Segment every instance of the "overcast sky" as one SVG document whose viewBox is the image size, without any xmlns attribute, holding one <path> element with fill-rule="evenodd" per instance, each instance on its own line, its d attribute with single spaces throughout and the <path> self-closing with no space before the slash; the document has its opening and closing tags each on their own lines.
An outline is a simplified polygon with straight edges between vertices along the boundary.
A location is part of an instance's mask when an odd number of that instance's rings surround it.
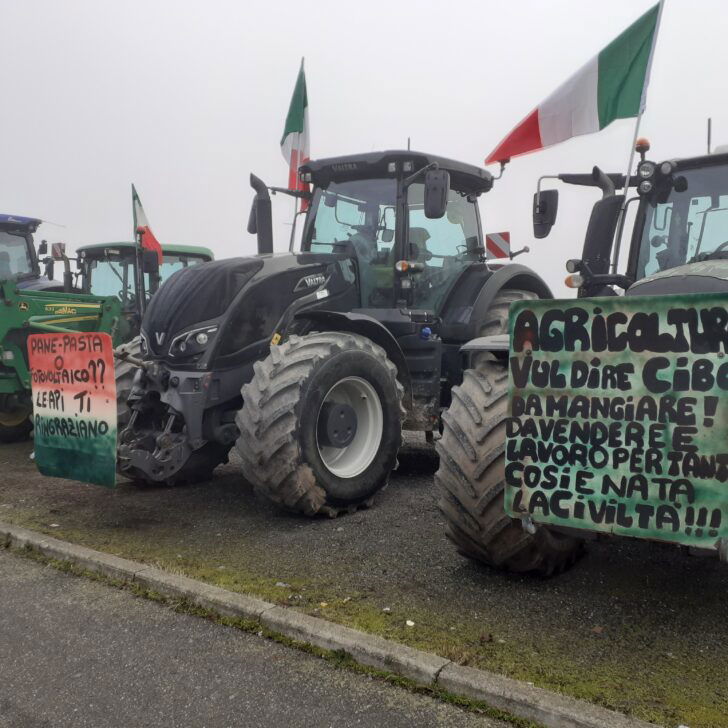
<svg viewBox="0 0 728 728">
<path fill-rule="evenodd" d="M 319 0 L 315 3 L 284 0 L 266 3 L 172 0 L 0 0 L 2 39 L 0 134 L 0 212 L 37 216 L 65 227 L 43 225 L 39 236 L 75 245 L 130 238 L 132 226 L 130 184 L 134 182 L 159 241 L 208 244 L 219 258 L 255 252 L 255 240 L 244 231 L 252 195 L 247 178 L 252 170 L 269 184 L 285 185 L 287 171 L 278 145 L 301 56 L 306 58 L 313 158 L 405 146 L 409 135 L 414 148 L 477 164 L 524 115 L 654 3 L 650 0 L 487 0 L 448 2 Z M 659 159 L 704 153 L 706 117 L 713 116 L 714 143 L 728 143 L 728 103 L 725 79 L 728 3 L 723 0 L 667 0 L 659 35 L 642 131 L 652 142 L 651 158 Z M 617 121 L 604 131 L 513 160 L 493 192 L 481 199 L 485 231 L 511 230 L 514 248 L 530 245 L 532 252 L 517 259 L 536 268 L 558 293 L 563 293 L 564 260 L 579 254 L 594 191 L 562 188 L 558 224 L 549 238 L 534 242 L 531 232 L 531 197 L 540 174 L 590 170 L 595 163 L 611 171 L 625 171 L 634 121 Z M 276 249 L 286 249 L 292 202 L 287 197 L 274 205 Z"/>
</svg>

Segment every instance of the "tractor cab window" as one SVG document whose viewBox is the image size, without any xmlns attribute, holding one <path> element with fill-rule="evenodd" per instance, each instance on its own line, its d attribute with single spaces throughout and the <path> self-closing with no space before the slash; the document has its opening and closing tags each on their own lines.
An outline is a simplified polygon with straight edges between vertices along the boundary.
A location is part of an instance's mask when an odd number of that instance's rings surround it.
<svg viewBox="0 0 728 728">
<path fill-rule="evenodd" d="M 164 253 L 163 257 L 163 261 L 159 268 L 160 284 L 168 279 L 174 273 L 184 268 L 199 264 L 207 261 L 207 258 L 195 255 L 183 254 L 178 254 Z M 148 284 L 148 274 L 146 274 L 147 282 Z"/>
<path fill-rule="evenodd" d="M 637 273 L 637 279 L 692 262 L 703 256 L 728 257 L 728 168 L 716 165 L 705 168 L 681 171 L 687 182 L 687 188 L 684 192 L 671 191 L 667 199 L 661 202 L 647 201 L 646 217 L 640 244 Z"/>
<path fill-rule="evenodd" d="M 118 296 L 124 309 L 132 308 L 135 304 L 135 257 L 133 253 L 129 254 L 109 253 L 103 258 L 87 258 L 86 267 L 86 277 L 83 288 L 86 292 L 99 296 Z"/>
<path fill-rule="evenodd" d="M 343 182 L 332 182 L 324 189 L 316 188 L 312 202 L 302 247 L 303 251 L 320 252 L 329 252 L 348 249 L 354 253 L 358 265 L 360 277 L 361 303 L 362 307 L 379 307 L 392 305 L 394 294 L 394 255 L 392 251 L 394 243 L 397 183 L 395 179 L 362 179 Z"/>
<path fill-rule="evenodd" d="M 16 279 L 33 273 L 33 267 L 28 240 L 24 235 L 0 230 L 0 280 Z"/>
<path fill-rule="evenodd" d="M 451 287 L 462 271 L 469 265 L 480 260 L 482 256 L 477 208 L 477 203 L 469 201 L 466 195 L 455 190 L 449 190 L 447 209 L 444 217 L 437 219 L 428 219 L 424 212 L 424 184 L 416 183 L 409 187 L 408 200 L 409 258 L 423 264 L 425 270 L 414 277 L 413 306 L 419 308 L 438 311 Z"/>
</svg>

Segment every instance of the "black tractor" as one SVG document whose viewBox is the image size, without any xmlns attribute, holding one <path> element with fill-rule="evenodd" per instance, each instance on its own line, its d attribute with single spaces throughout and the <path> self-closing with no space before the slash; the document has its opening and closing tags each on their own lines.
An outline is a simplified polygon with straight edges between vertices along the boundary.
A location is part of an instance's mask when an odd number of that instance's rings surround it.
<svg viewBox="0 0 728 728">
<path fill-rule="evenodd" d="M 488 265 L 477 200 L 492 188 L 494 178 L 483 168 L 413 151 L 389 151 L 311 161 L 300 168 L 301 180 L 312 185 L 311 192 L 293 193 L 306 200 L 300 252 L 273 253 L 270 189 L 251 175 L 255 195 L 248 230 L 257 236 L 258 256 L 215 261 L 181 270 L 164 283 L 149 305 L 142 324 L 142 362 L 127 404 L 132 413 L 120 437 L 119 470 L 130 479 L 170 483 L 207 477 L 235 446 L 242 460 L 244 476 L 259 491 L 284 508 L 308 514 L 336 515 L 368 504 L 396 466 L 402 430 L 424 431 L 430 441 L 440 427 L 440 413 L 450 402 L 452 388 L 463 380 L 462 344 L 477 336 L 505 332 L 511 301 L 552 296 L 540 276 L 523 265 Z"/>
<path fill-rule="evenodd" d="M 696 294 L 728 294 L 728 150 L 700 157 L 667 160 L 659 164 L 644 158 L 650 144 L 639 139 L 636 149 L 641 155 L 635 175 L 606 174 L 597 167 L 587 174 L 562 174 L 552 177 L 568 184 L 592 186 L 603 194 L 593 207 L 580 259 L 567 260 L 567 285 L 578 290 L 578 298 L 585 302 L 616 296 L 645 297 L 643 309 L 656 311 L 660 297 Z M 440 491 L 440 508 L 446 520 L 446 533 L 461 554 L 494 567 L 516 572 L 557 573 L 570 566 L 580 553 L 584 539 L 596 538 L 593 531 L 574 529 L 574 521 L 551 519 L 549 523 L 526 511 L 521 518 L 512 517 L 512 502 L 507 500 L 506 471 L 509 413 L 509 358 L 514 359 L 508 336 L 485 337 L 469 342 L 462 348 L 471 359 L 461 384 L 453 392 L 451 408 L 443 415 L 444 431 L 437 445 L 441 458 L 436 478 Z M 534 197 L 534 236 L 540 239 L 548 235 L 556 219 L 558 190 L 539 190 Z M 635 209 L 625 272 L 616 273 L 625 207 Z M 728 540 L 716 547 L 723 560 L 728 560 Z M 704 354 L 720 366 L 724 353 Z M 623 188 L 637 192 L 625 202 Z M 600 310 L 597 305 L 588 307 L 596 315 Z M 540 464 L 552 465 L 548 455 Z M 696 321 L 698 302 L 687 303 L 695 308 Z"/>
</svg>

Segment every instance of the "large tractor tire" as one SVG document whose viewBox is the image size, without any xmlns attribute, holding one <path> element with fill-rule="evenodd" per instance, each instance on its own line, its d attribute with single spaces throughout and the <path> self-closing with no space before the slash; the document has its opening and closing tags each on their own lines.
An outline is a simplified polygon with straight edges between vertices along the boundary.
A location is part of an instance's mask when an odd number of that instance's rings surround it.
<svg viewBox="0 0 728 728">
<path fill-rule="evenodd" d="M 19 406 L 8 411 L 4 411 L 0 410 L 0 443 L 12 443 L 22 441 L 28 439 L 32 430 L 32 410 L 30 406 L 27 407 Z"/>
<path fill-rule="evenodd" d="M 509 308 L 512 303 L 525 300 L 533 300 L 539 297 L 533 292 L 517 289 L 503 289 L 496 296 L 492 302 L 480 327 L 478 335 L 482 337 L 492 335 L 504 334 L 509 332 Z"/>
<path fill-rule="evenodd" d="M 236 419 L 240 434 L 236 447 L 242 459 L 244 477 L 262 494 L 285 509 L 309 515 L 324 514 L 332 517 L 370 504 L 374 494 L 386 485 L 390 473 L 395 467 L 401 436 L 403 388 L 397 379 L 397 369 L 381 348 L 365 337 L 353 333 L 324 332 L 292 337 L 278 346 L 273 346 L 267 358 L 255 364 L 255 378 L 241 390 L 244 404 Z"/>
<path fill-rule="evenodd" d="M 131 411 L 127 402 L 137 369 L 135 365 L 128 361 L 115 357 L 115 369 L 117 412 L 117 433 L 121 432 L 129 421 L 131 415 Z M 116 348 L 115 354 L 126 354 L 138 359 L 141 358 L 141 337 L 138 336 Z"/>
<path fill-rule="evenodd" d="M 446 534 L 461 554 L 494 567 L 518 573 L 531 572 L 547 576 L 563 571 L 575 562 L 582 550 L 582 541 L 539 527 L 533 535 L 524 530 L 520 521 L 506 515 L 504 507 L 505 461 L 505 439 L 508 393 L 508 371 L 502 364 L 481 359 L 474 368 L 465 371 L 462 385 L 453 388 L 451 406 L 443 417 L 444 432 L 437 445 L 441 465 L 434 477 L 440 492 L 439 507 L 446 520 Z"/>
</svg>

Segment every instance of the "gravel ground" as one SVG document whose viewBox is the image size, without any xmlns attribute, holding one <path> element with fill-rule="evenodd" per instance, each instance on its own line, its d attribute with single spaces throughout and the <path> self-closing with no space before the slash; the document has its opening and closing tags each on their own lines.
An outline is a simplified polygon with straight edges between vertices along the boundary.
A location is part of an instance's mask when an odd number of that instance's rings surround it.
<svg viewBox="0 0 728 728">
<path fill-rule="evenodd" d="M 0 551 L 0 661 L 4 667 L 0 686 L 0 728 L 150 726 L 157 728 L 179 726 L 315 727 L 346 726 L 405 728 L 436 725 L 445 728 L 507 728 L 504 723 L 335 667 L 319 659 L 250 634 L 178 613 L 131 595 Z"/>
<path fill-rule="evenodd" d="M 508 576 L 461 559 L 444 537 L 433 484 L 434 456 L 425 447 L 410 443 L 400 469 L 372 508 L 335 520 L 287 516 L 254 496 L 235 462 L 218 469 L 213 481 L 179 488 L 136 488 L 123 483 L 114 490 L 40 477 L 28 457 L 32 445 L 0 446 L 0 518 L 98 549 L 152 563 L 240 591 L 244 591 L 447 656 L 463 664 L 494 670 L 666 725 L 714 728 L 728 726 L 728 610 L 726 603 L 728 568 L 714 560 L 690 557 L 678 549 L 625 540 L 595 543 L 571 572 L 551 580 Z"/>
</svg>

